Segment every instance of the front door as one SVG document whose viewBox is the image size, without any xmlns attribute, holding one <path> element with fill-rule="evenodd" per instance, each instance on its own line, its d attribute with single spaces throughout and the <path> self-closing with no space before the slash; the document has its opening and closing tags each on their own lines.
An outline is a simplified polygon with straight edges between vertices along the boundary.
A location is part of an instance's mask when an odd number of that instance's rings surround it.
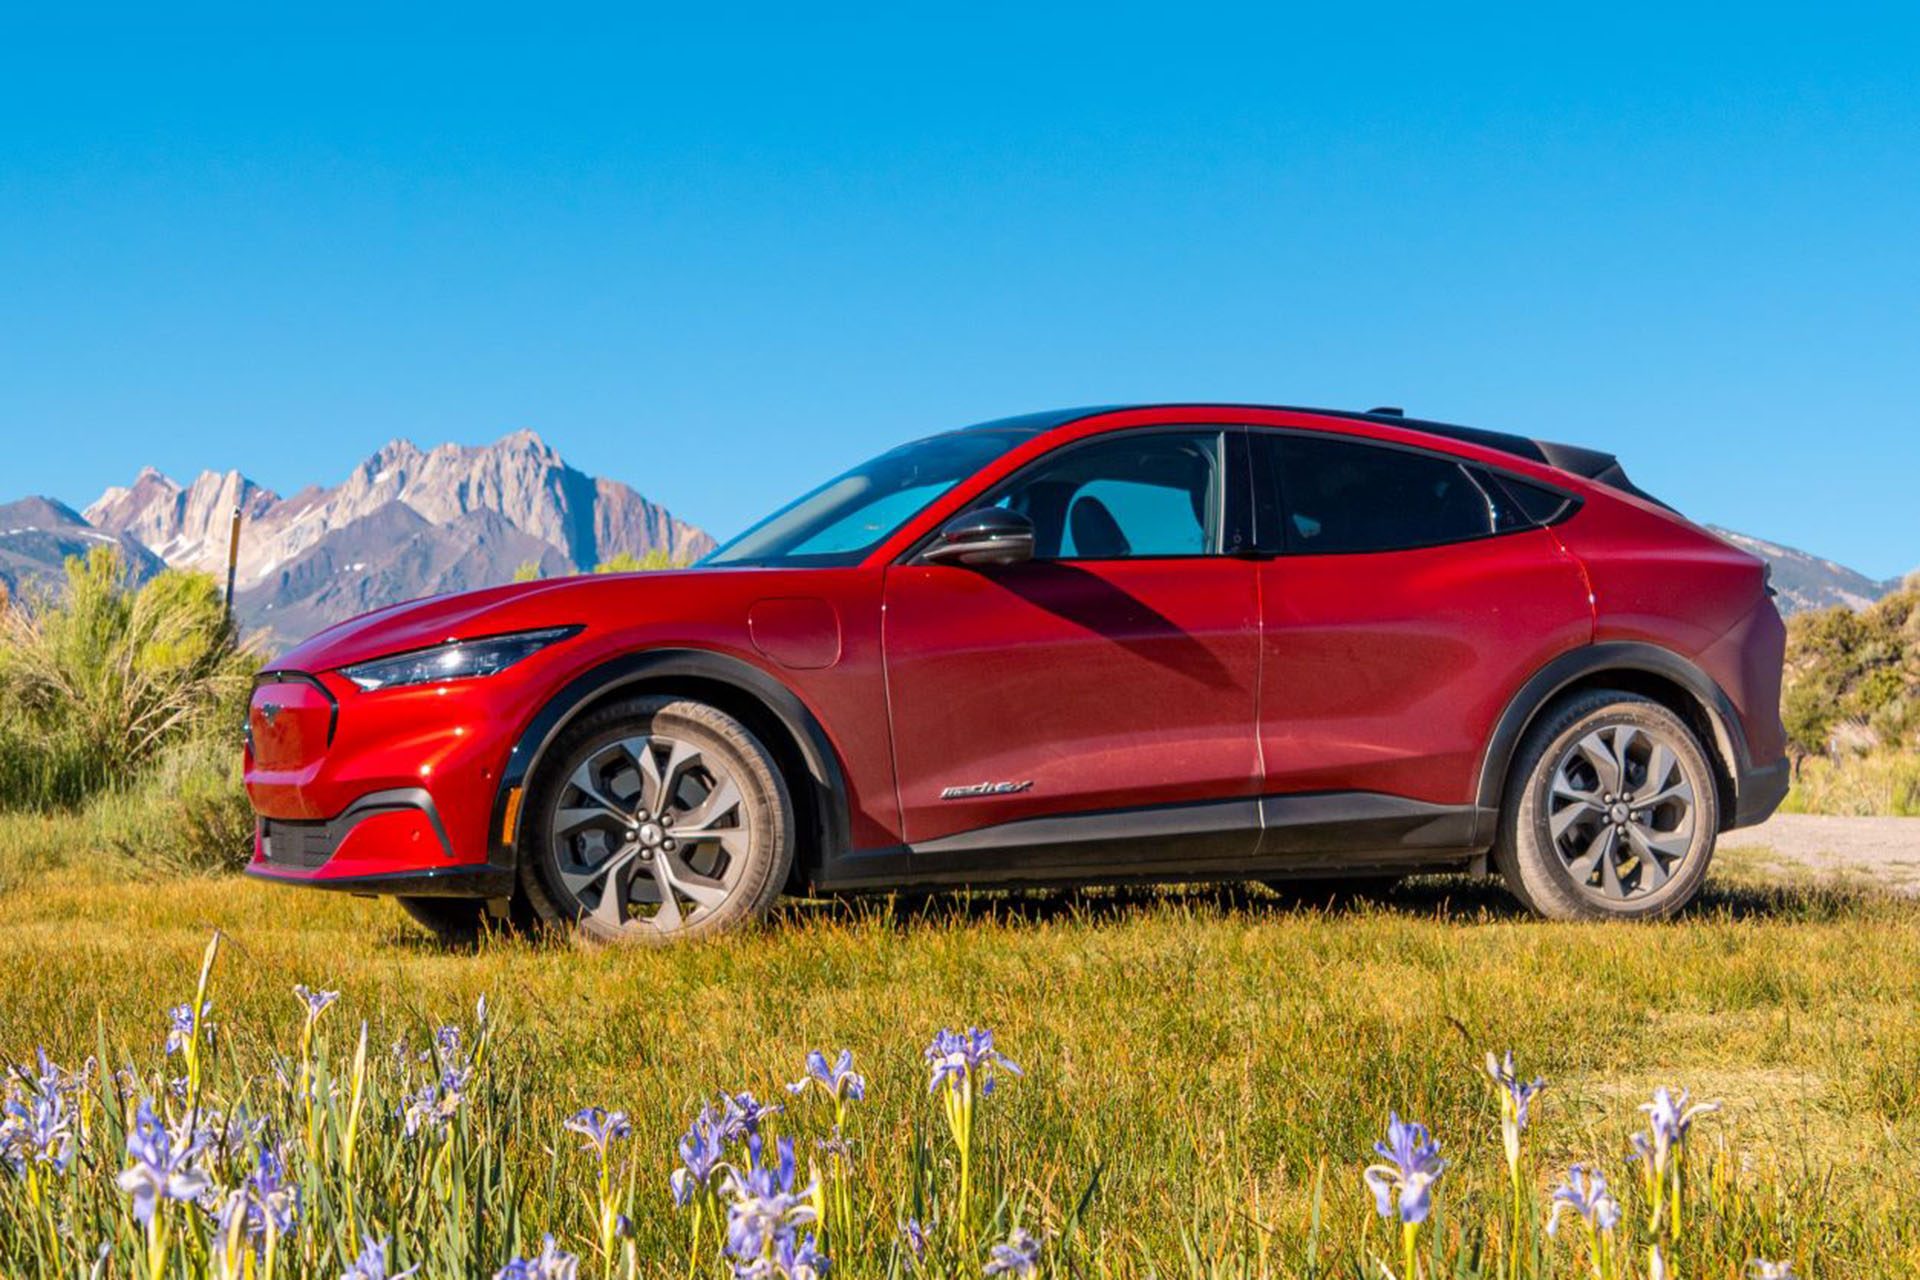
<svg viewBox="0 0 1920 1280">
<path fill-rule="evenodd" d="M 1090 860 L 1178 865 L 1182 859 L 1249 857 L 1257 841 L 1258 750 L 1255 729 L 1259 640 L 1254 564 L 1221 554 L 1243 496 L 1244 437 L 1234 430 L 1153 428 L 1120 432 L 1065 446 L 1017 474 L 982 504 L 1008 505 L 1034 521 L 1036 558 L 1025 564 L 980 568 L 907 562 L 887 570 L 883 630 L 897 778 L 906 837 L 930 870 L 954 870 L 1015 851 L 1016 870 L 1068 866 Z"/>
</svg>

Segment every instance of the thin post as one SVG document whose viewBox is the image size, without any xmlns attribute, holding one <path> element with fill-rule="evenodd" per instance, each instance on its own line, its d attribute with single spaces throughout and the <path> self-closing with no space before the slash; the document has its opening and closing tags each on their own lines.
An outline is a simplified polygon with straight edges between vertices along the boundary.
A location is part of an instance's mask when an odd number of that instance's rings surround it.
<svg viewBox="0 0 1920 1280">
<path fill-rule="evenodd" d="M 225 619 L 231 624 L 232 618 L 236 576 L 242 517 L 241 509 L 237 504 L 233 509 L 231 519 L 224 604 Z"/>
</svg>

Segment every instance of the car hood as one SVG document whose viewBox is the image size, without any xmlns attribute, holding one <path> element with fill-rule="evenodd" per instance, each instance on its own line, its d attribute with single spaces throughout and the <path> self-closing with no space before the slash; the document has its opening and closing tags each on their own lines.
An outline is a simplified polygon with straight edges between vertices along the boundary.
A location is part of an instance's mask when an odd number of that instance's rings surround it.
<svg viewBox="0 0 1920 1280">
<path fill-rule="evenodd" d="M 307 639 L 269 664 L 272 670 L 318 672 L 443 643 L 547 627 L 592 623 L 596 618 L 633 618 L 636 604 L 657 599 L 675 583 L 727 570 L 687 570 L 615 575 L 587 575 L 503 586 L 404 602 L 341 622 Z"/>
</svg>

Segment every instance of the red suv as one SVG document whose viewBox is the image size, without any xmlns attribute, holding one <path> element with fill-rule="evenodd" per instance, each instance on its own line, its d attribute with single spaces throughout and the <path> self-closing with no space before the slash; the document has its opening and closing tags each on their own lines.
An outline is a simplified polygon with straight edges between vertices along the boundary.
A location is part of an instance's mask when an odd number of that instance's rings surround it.
<svg viewBox="0 0 1920 1280">
<path fill-rule="evenodd" d="M 1766 818 L 1788 785 L 1778 704 L 1784 634 L 1761 563 L 1636 490 L 1610 455 L 1513 436 L 1371 413 L 1196 404 L 1059 411 L 988 423 L 903 445 L 826 483 L 683 571 L 542 581 L 402 604 L 337 626 L 300 645 L 260 678 L 250 709 L 245 781 L 260 819 L 252 874 L 289 883 L 392 895 L 428 926 L 453 934 L 514 908 L 609 940 L 712 933 L 761 915 L 781 892 L 1114 881 L 1393 877 L 1418 870 L 1496 870 L 1528 908 L 1556 918 L 1665 916 L 1698 891 L 1719 832 Z"/>
</svg>

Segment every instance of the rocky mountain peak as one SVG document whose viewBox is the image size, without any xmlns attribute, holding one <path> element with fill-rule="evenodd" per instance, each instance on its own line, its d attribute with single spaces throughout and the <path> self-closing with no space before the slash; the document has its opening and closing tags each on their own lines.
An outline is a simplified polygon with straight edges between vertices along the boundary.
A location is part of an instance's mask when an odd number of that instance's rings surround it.
<svg viewBox="0 0 1920 1280">
<path fill-rule="evenodd" d="M 251 611 L 289 637 L 365 609 L 415 596 L 508 580 L 519 565 L 534 563 L 547 573 L 582 571 L 623 552 L 638 556 L 660 551 L 675 559 L 693 559 L 714 545 L 709 537 L 619 481 L 593 478 L 575 469 L 535 431 L 523 428 L 485 445 L 442 444 L 426 450 L 404 437 L 389 441 L 333 487 L 311 486 L 284 500 L 235 471 L 203 473 L 185 488 L 151 468 L 143 468 L 130 486 L 109 488 L 86 512 L 93 526 L 150 546 L 169 564 L 224 574 L 231 511 L 239 505 L 243 521 L 238 579 L 242 617 Z M 333 578 L 343 573 L 367 577 L 349 590 Z"/>
</svg>

